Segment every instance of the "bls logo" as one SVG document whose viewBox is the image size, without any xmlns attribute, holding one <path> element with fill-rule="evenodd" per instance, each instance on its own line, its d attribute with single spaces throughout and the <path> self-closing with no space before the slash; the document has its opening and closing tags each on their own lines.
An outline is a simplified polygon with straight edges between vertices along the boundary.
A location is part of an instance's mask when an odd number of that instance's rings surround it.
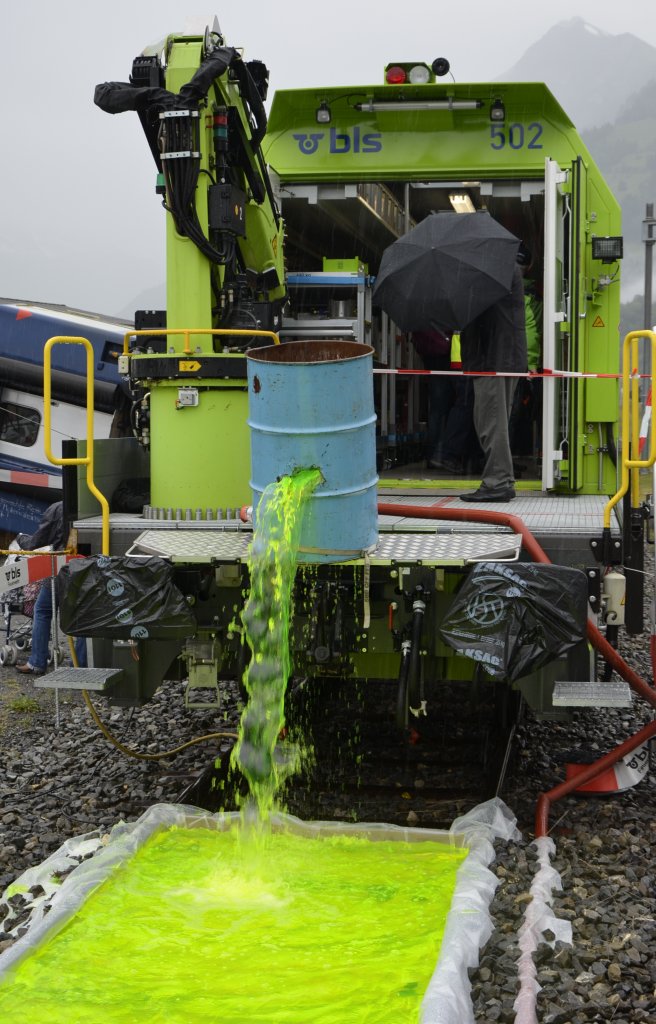
<svg viewBox="0 0 656 1024">
<path fill-rule="evenodd" d="M 359 126 L 355 126 L 351 132 L 338 132 L 336 128 L 331 128 L 329 135 L 329 150 L 330 154 L 363 153 L 381 152 L 382 148 L 382 133 L 362 133 Z M 325 138 L 325 133 L 313 133 L 309 134 L 293 134 L 301 152 L 306 155 L 311 155 L 317 152 L 321 140 Z"/>
<path fill-rule="evenodd" d="M 324 137 L 324 133 L 314 133 L 309 135 L 305 134 L 294 134 L 294 138 L 298 141 L 299 149 L 306 155 L 311 155 L 317 151 L 320 140 Z"/>
</svg>

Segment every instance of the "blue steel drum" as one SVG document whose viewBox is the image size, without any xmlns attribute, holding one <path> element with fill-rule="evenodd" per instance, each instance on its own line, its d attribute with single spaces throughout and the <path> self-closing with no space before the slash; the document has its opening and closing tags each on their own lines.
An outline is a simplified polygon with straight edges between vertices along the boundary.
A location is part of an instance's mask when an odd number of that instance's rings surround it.
<svg viewBox="0 0 656 1024">
<path fill-rule="evenodd" d="M 318 340 L 291 342 L 250 350 L 247 355 L 254 522 L 256 518 L 256 507 L 267 485 L 299 469 L 320 468 L 323 479 L 311 497 L 305 512 L 299 555 L 299 562 L 336 562 L 357 558 L 377 543 L 377 486 L 374 394 L 373 389 L 373 348 L 355 342 Z"/>
</svg>

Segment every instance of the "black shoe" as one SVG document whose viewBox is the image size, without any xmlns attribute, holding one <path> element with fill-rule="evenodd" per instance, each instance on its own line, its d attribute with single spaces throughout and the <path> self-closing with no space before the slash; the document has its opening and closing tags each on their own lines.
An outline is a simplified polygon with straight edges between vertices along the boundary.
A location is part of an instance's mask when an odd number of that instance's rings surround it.
<svg viewBox="0 0 656 1024">
<path fill-rule="evenodd" d="M 428 467 L 434 469 L 449 473 L 453 475 L 463 475 L 463 469 L 461 465 L 454 460 L 446 459 L 432 459 L 428 460 Z"/>
<path fill-rule="evenodd" d="M 469 502 L 487 502 L 500 503 L 512 501 L 516 496 L 516 491 L 512 488 L 500 488 L 496 489 L 481 487 L 478 490 L 460 495 L 461 500 Z"/>
</svg>

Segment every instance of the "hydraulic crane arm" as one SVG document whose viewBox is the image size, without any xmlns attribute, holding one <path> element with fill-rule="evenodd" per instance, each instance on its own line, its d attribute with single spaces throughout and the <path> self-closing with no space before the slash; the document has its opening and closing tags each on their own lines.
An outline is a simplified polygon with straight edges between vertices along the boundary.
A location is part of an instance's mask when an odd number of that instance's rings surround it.
<svg viewBox="0 0 656 1024">
<path fill-rule="evenodd" d="M 248 299 L 252 302 L 281 302 L 285 295 L 282 249 L 282 224 L 260 145 L 268 124 L 264 105 L 269 73 L 261 61 L 245 62 L 237 49 L 222 45 L 222 37 L 207 32 L 203 40 L 193 37 L 170 37 L 166 44 L 167 66 L 158 54 L 145 53 L 134 60 L 130 82 L 105 82 L 96 87 L 94 101 L 102 109 L 113 114 L 132 109 L 137 112 L 162 179 L 159 185 L 178 234 L 191 240 L 214 267 L 212 287 L 217 298 L 227 284 L 241 299 L 215 303 L 220 315 L 214 321 L 221 324 L 220 309 Z M 177 90 L 165 87 L 178 73 L 176 48 L 188 63 L 191 52 L 201 55 L 197 70 Z"/>
</svg>

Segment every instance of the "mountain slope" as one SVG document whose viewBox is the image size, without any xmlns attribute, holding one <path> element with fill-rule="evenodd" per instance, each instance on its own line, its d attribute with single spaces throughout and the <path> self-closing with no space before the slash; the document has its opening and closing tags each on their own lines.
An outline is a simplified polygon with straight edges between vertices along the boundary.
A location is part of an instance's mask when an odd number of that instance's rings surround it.
<svg viewBox="0 0 656 1024">
<path fill-rule="evenodd" d="M 654 141 L 656 137 L 656 76 L 626 101 L 617 119 L 613 123 L 582 133 L 585 142 L 622 207 L 623 233 L 625 240 L 625 257 L 623 269 L 624 293 L 632 293 L 643 290 L 644 272 L 644 246 L 642 242 L 642 223 L 647 203 L 656 202 L 656 162 L 654 158 Z"/>
<path fill-rule="evenodd" d="M 578 17 L 557 24 L 527 50 L 516 64 L 497 79 L 497 81 L 543 81 L 547 83 L 580 131 L 593 128 L 613 121 L 620 115 L 630 97 L 641 89 L 649 79 L 656 76 L 656 48 L 630 33 L 611 35 L 603 32 Z"/>
</svg>

